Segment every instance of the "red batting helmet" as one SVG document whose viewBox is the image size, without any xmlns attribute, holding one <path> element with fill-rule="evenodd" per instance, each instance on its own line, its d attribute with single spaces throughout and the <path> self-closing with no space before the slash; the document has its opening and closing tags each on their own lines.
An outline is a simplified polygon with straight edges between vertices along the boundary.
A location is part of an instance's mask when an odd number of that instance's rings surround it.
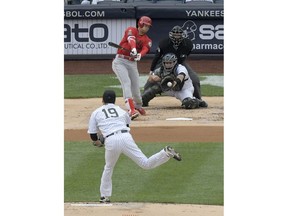
<svg viewBox="0 0 288 216">
<path fill-rule="evenodd" d="M 152 26 L 152 22 L 151 18 L 150 18 L 147 16 L 143 16 L 139 19 L 138 24 L 138 26 L 141 28 L 143 28 L 144 24 L 151 26 Z"/>
</svg>

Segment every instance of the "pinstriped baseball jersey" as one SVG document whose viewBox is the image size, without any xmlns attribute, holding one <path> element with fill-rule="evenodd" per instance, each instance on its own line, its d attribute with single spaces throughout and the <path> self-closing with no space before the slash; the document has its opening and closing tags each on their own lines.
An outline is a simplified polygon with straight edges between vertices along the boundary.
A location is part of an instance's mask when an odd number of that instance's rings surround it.
<svg viewBox="0 0 288 216">
<path fill-rule="evenodd" d="M 88 134 L 93 134 L 101 132 L 105 138 L 105 164 L 101 179 L 100 190 L 100 194 L 101 198 L 110 197 L 112 194 L 112 176 L 114 168 L 121 154 L 123 154 L 127 156 L 139 166 L 144 169 L 152 169 L 161 165 L 167 162 L 170 158 L 167 152 L 163 149 L 148 158 L 144 155 L 135 142 L 131 134 L 129 133 L 130 129 L 126 124 L 130 124 L 131 120 L 128 113 L 118 106 L 112 103 L 108 103 L 98 108 L 92 112 L 89 122 L 88 129 Z M 103 96 L 103 99 L 107 96 Z"/>
<path fill-rule="evenodd" d="M 129 132 L 130 128 L 126 126 L 128 125 L 126 124 L 130 124 L 131 120 L 128 113 L 118 106 L 114 104 L 110 103 L 108 103 L 96 109 L 92 114 L 89 121 L 89 123 L 88 134 L 99 133 L 100 130 L 104 137 L 114 132 L 122 130 L 128 130 Z"/>
</svg>

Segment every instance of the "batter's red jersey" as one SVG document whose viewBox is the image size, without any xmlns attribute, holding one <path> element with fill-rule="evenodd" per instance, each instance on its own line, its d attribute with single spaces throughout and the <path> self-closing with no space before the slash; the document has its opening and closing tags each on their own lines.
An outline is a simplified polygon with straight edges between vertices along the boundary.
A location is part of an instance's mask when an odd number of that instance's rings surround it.
<svg viewBox="0 0 288 216">
<path fill-rule="evenodd" d="M 138 29 L 134 27 L 128 27 L 125 31 L 124 37 L 122 39 L 119 45 L 126 49 L 131 50 L 134 48 L 138 49 L 137 50 L 137 53 L 140 53 L 142 58 L 144 56 L 150 51 L 150 49 L 152 46 L 152 41 L 146 34 L 144 35 L 139 35 Z M 120 49 L 118 49 L 117 54 L 122 54 L 128 56 L 130 56 L 130 53 L 127 51 Z"/>
</svg>

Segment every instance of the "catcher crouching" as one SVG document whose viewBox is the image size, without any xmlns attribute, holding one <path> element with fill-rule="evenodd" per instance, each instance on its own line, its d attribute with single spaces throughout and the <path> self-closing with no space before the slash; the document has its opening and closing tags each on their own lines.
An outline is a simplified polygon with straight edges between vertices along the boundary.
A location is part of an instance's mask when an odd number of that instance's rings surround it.
<svg viewBox="0 0 288 216">
<path fill-rule="evenodd" d="M 148 106 L 149 101 L 153 99 L 157 94 L 161 94 L 174 97 L 181 101 L 181 107 L 187 109 L 195 109 L 201 107 L 198 105 L 202 102 L 193 96 L 194 88 L 191 80 L 189 76 L 186 68 L 182 65 L 177 63 L 177 59 L 176 55 L 172 53 L 167 53 L 169 54 L 164 55 L 162 59 L 162 63 L 161 67 L 154 70 L 151 76 L 149 77 L 149 81 L 154 84 L 145 90 L 142 95 L 143 106 Z"/>
</svg>

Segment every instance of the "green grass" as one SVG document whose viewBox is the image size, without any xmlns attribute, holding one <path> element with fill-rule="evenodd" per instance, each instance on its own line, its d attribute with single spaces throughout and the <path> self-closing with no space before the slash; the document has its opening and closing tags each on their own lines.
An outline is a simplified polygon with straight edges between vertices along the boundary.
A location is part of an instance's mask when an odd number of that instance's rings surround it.
<svg viewBox="0 0 288 216">
<path fill-rule="evenodd" d="M 85 98 L 102 97 L 102 95 L 106 87 L 116 85 L 114 86 L 120 85 L 120 83 L 115 75 L 108 74 L 108 75 L 100 74 L 102 75 L 64 75 L 64 98 Z M 121 94 L 122 96 L 122 90 L 116 87 L 109 87 L 109 89 L 111 89 L 115 90 L 116 94 L 120 96 Z"/>
<path fill-rule="evenodd" d="M 104 90 L 108 88 L 115 90 L 117 97 L 123 96 L 122 89 L 116 86 L 120 86 L 120 82 L 114 74 L 110 74 L 106 75 L 102 74 L 101 75 L 97 74 L 98 75 L 64 75 L 64 98 L 85 98 L 102 97 Z M 202 96 L 223 96 L 224 92 L 223 91 L 223 87 L 219 87 L 210 85 L 201 85 Z M 204 76 L 199 76 L 200 80 L 204 80 Z M 212 73 L 208 75 L 213 75 Z"/>
<path fill-rule="evenodd" d="M 149 202 L 172 203 L 187 203 L 200 204 L 223 205 L 223 143 L 173 143 L 172 146 L 181 153 L 183 160 L 179 162 L 173 159 L 157 168 L 150 170 L 144 170 L 139 167 L 131 160 L 122 154 L 114 169 L 113 180 L 113 189 L 112 202 Z M 104 165 L 104 148 L 97 148 L 92 146 L 91 142 L 65 142 L 64 151 L 64 180 L 64 198 L 65 202 L 85 202 L 98 201 L 100 196 L 99 191 L 100 181 Z M 162 149 L 166 144 L 159 143 L 153 144 L 141 143 L 137 145 L 142 149 L 144 154 L 148 157 Z"/>
<path fill-rule="evenodd" d="M 221 87 L 209 85 L 201 85 L 201 92 L 202 96 L 224 96 L 223 88 Z"/>
<path fill-rule="evenodd" d="M 200 204 L 223 205 L 223 143 L 173 143 L 173 146 L 183 155 L 183 161 L 179 162 L 172 159 L 165 164 L 153 170 L 144 170 L 137 166 L 133 161 L 122 155 L 119 159 L 114 171 L 113 178 L 113 191 L 112 202 L 150 202 L 173 203 L 187 203 Z M 94 148 L 89 141 L 82 142 L 65 142 L 64 147 L 64 198 L 65 202 L 75 202 L 80 201 L 84 202 L 97 201 L 100 195 L 99 192 L 100 181 L 104 165 L 104 148 Z M 113 73 L 108 75 L 64 75 L 64 98 L 84 98 L 101 97 L 104 90 L 108 88 L 115 90 L 118 97 L 122 96 L 122 90 L 118 86 L 121 84 Z M 210 85 L 201 85 L 202 96 L 223 96 L 223 88 Z M 139 146 L 146 155 L 150 156 L 163 148 L 166 144 L 159 143 L 155 144 L 140 143 Z M 204 76 L 199 76 L 200 80 L 204 80 Z"/>
</svg>

